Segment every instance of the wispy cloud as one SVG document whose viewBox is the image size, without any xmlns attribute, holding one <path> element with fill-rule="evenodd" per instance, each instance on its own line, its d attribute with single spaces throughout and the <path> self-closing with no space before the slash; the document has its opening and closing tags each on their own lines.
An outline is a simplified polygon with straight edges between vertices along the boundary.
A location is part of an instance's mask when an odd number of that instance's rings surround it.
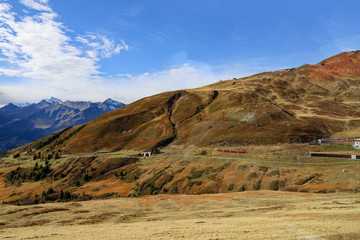
<svg viewBox="0 0 360 240">
<path fill-rule="evenodd" d="M 148 96 L 166 91 L 198 87 L 234 77 L 241 77 L 269 69 L 256 64 L 242 63 L 220 66 L 212 66 L 202 63 L 189 60 L 185 51 L 175 55 L 171 61 L 171 67 L 165 67 L 160 70 L 133 75 L 125 73 L 106 78 L 101 77 L 99 61 L 104 58 L 109 58 L 130 48 L 123 40 L 115 41 L 106 36 L 91 32 L 79 35 L 66 28 L 58 19 L 58 15 L 49 7 L 48 0 L 20 0 L 23 5 L 33 10 L 25 15 L 20 15 L 13 10 L 9 2 L 0 2 L 0 74 L 10 78 L 15 76 L 22 79 L 21 83 L 17 82 L 13 84 L 3 82 L 1 87 L 0 104 L 5 104 L 9 102 L 33 102 L 54 96 L 67 100 L 87 100 L 102 101 L 109 97 L 128 103 L 143 97 Z M 166 38 L 166 34 L 160 34 L 162 38 Z M 126 13 L 135 16 L 136 10 L 132 14 Z M 35 16 L 28 14 L 35 12 Z"/>
<path fill-rule="evenodd" d="M 48 5 L 48 0 L 21 0 L 20 2 L 27 7 L 37 11 L 35 15 L 30 15 L 20 16 L 12 10 L 12 6 L 8 3 L 0 3 L 0 46 L 1 56 L 0 61 L 5 62 L 8 67 L 0 67 L 0 74 L 11 76 L 15 76 L 52 81 L 56 84 L 64 84 L 64 81 L 88 81 L 99 74 L 99 68 L 98 61 L 102 58 L 108 58 L 114 55 L 119 54 L 121 50 L 127 50 L 128 48 L 124 41 L 116 43 L 105 36 L 98 34 L 89 34 L 75 40 L 81 39 L 81 45 L 69 36 L 69 32 L 63 24 L 58 21 L 58 16 Z"/>
<path fill-rule="evenodd" d="M 136 6 L 129 8 L 125 9 L 121 12 L 123 16 L 130 17 L 136 17 L 138 16 L 143 12 L 144 8 L 143 6 Z"/>
<path fill-rule="evenodd" d="M 88 33 L 87 35 L 83 36 L 77 36 L 76 40 L 86 45 L 86 52 L 87 54 L 91 59 L 98 60 L 101 58 L 109 58 L 120 53 L 121 50 L 128 50 L 129 48 L 127 44 L 122 40 L 120 40 L 120 43 L 115 43 L 115 41 L 110 39 L 105 36 L 93 33 Z"/>
<path fill-rule="evenodd" d="M 54 96 L 67 100 L 85 100 L 102 101 L 109 97 L 126 103 L 130 103 L 141 98 L 167 91 L 200 87 L 222 80 L 231 79 L 235 77 L 242 77 L 267 70 L 278 68 L 265 67 L 261 67 L 257 65 L 249 65 L 241 63 L 230 65 L 226 65 L 213 67 L 203 63 L 189 61 L 188 63 L 176 65 L 159 71 L 147 72 L 139 74 L 121 74 L 105 79 L 99 78 L 95 81 L 85 82 L 87 81 L 75 81 L 70 85 L 44 85 L 42 81 L 31 81 L 31 84 L 25 81 L 23 85 L 9 86 L 3 86 L 2 89 L 6 94 L 0 97 L 0 104 L 7 103 L 16 100 L 16 102 L 28 102 L 29 100 L 36 101 Z"/>
<path fill-rule="evenodd" d="M 48 0 L 20 0 L 21 3 L 30 8 L 36 10 L 41 11 L 45 11 L 52 12 L 52 9 L 46 4 L 48 4 Z"/>
</svg>

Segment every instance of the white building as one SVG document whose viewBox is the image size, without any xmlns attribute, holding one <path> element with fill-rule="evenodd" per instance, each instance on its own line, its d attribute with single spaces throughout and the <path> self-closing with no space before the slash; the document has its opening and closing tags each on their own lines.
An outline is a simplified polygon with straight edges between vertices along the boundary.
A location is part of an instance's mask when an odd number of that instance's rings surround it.
<svg viewBox="0 0 360 240">
<path fill-rule="evenodd" d="M 139 153 L 142 155 L 140 156 L 149 157 L 151 156 L 151 151 L 147 151 Z"/>
<path fill-rule="evenodd" d="M 360 139 L 355 139 L 353 146 L 354 148 L 360 150 Z"/>
</svg>

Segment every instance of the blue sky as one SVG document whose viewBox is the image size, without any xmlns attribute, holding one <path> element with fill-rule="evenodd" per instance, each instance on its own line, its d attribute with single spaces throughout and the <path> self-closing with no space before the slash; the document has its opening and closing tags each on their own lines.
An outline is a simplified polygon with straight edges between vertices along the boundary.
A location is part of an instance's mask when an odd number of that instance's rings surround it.
<svg viewBox="0 0 360 240">
<path fill-rule="evenodd" d="M 245 76 L 261 72 L 299 66 L 305 63 L 313 64 L 340 52 L 360 49 L 360 30 L 358 24 L 360 20 L 360 2 L 353 0 L 334 1 L 330 0 L 272 0 L 233 1 L 219 0 L 177 0 L 130 1 L 110 0 L 0 0 L 0 106 L 10 102 L 34 102 L 53 96 L 61 99 L 102 101 L 109 97 L 128 103 L 143 97 L 165 91 L 196 87 L 231 78 Z"/>
</svg>

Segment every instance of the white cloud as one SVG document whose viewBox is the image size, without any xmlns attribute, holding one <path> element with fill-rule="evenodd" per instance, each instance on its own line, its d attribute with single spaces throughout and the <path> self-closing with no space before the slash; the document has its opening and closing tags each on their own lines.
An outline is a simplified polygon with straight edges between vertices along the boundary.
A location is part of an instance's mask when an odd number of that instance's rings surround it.
<svg viewBox="0 0 360 240">
<path fill-rule="evenodd" d="M 99 73 L 98 61 L 102 58 L 107 58 L 120 53 L 120 50 L 126 50 L 129 48 L 122 39 L 119 44 L 99 34 L 93 34 L 88 38 L 78 38 L 77 40 L 81 39 L 82 47 L 70 37 L 66 29 L 61 22 L 57 21 L 57 16 L 47 4 L 49 0 L 20 0 L 26 7 L 40 11 L 34 15 L 17 17 L 17 13 L 13 12 L 9 3 L 0 3 L 0 48 L 1 54 L 0 63 L 4 61 L 12 66 L 10 69 L 0 68 L 0 74 L 11 76 L 19 76 L 27 78 L 48 80 L 49 85 L 60 85 L 73 84 L 74 81 L 89 81 L 94 78 L 96 78 Z"/>
<path fill-rule="evenodd" d="M 141 98 L 167 91 L 200 87 L 222 80 L 231 79 L 235 77 L 242 77 L 267 70 L 268 67 L 261 68 L 257 65 L 236 64 L 213 67 L 206 64 L 188 61 L 190 62 L 175 66 L 160 71 L 148 72 L 136 75 L 126 74 L 119 74 L 115 77 L 106 79 L 98 78 L 91 81 L 74 81 L 71 85 L 61 84 L 44 84 L 42 80 L 24 82 L 22 85 L 14 86 L 4 86 L 0 89 L 7 95 L 0 95 L 0 104 L 5 104 L 9 102 L 14 102 L 14 98 L 18 102 L 29 102 L 29 99 L 34 102 L 53 96 L 57 97 L 63 100 L 82 100 L 103 101 L 109 97 L 126 103 L 130 103 Z"/>
<path fill-rule="evenodd" d="M 21 3 L 30 8 L 35 10 L 42 11 L 52 12 L 52 10 L 48 5 L 47 7 L 48 0 L 20 0 Z"/>
<path fill-rule="evenodd" d="M 156 72 L 149 72 L 137 75 L 123 74 L 119 74 L 119 76 L 106 80 L 99 78 L 95 81 L 88 82 L 86 81 L 79 81 L 73 82 L 70 86 L 55 84 L 44 84 L 42 80 L 33 81 L 35 80 L 25 82 L 21 85 L 13 86 L 3 86 L 1 90 L 7 95 L 5 96 L 0 96 L 0 104 L 5 104 L 12 101 L 11 99 L 16 99 L 16 102 L 26 102 L 30 100 L 37 101 L 51 96 L 55 96 L 65 100 L 85 100 L 102 101 L 110 97 L 124 102 L 129 103 L 143 97 L 167 91 L 188 88 L 193 88 L 212 83 L 218 80 L 218 76 L 210 71 L 206 65 L 200 66 L 195 66 L 188 64 L 183 65 Z"/>
<path fill-rule="evenodd" d="M 66 100 L 83 100 L 102 101 L 110 97 L 128 103 L 143 97 L 148 96 L 166 91 L 198 87 L 213 83 L 220 80 L 230 79 L 234 77 L 240 77 L 262 71 L 264 67 L 249 63 L 211 67 L 209 65 L 189 60 L 185 52 L 175 55 L 171 62 L 174 66 L 162 70 L 133 75 L 125 73 L 106 79 L 100 77 L 98 61 L 102 58 L 108 58 L 130 48 L 123 40 L 114 41 L 105 36 L 95 33 L 88 33 L 71 38 L 68 31 L 62 23 L 57 20 L 57 14 L 47 9 L 48 0 L 21 0 L 26 6 L 39 11 L 36 15 L 28 16 L 19 16 L 11 10 L 11 5 L 7 3 L 0 3 L 0 74 L 10 77 L 18 77 L 23 79 L 21 84 L 1 83 L 0 105 L 10 102 L 34 102 L 53 96 Z"/>
<path fill-rule="evenodd" d="M 77 41 L 82 43 L 87 46 L 86 48 L 86 52 L 88 56 L 92 59 L 98 60 L 100 58 L 109 58 L 120 53 L 121 50 L 128 50 L 129 48 L 127 44 L 122 40 L 120 40 L 120 43 L 115 43 L 115 41 L 110 39 L 105 36 L 97 34 L 91 33 L 86 34 L 88 35 L 82 36 L 78 36 L 76 39 Z"/>
<path fill-rule="evenodd" d="M 21 72 L 17 70 L 7 69 L 0 67 L 0 74 L 1 74 L 13 77 L 14 76 L 18 76 L 22 73 Z"/>
</svg>

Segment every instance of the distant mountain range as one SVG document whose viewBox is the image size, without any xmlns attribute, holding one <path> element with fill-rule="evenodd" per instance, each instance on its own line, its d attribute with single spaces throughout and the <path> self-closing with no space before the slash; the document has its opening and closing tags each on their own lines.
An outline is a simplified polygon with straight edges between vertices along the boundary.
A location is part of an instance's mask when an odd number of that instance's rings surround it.
<svg viewBox="0 0 360 240">
<path fill-rule="evenodd" d="M 14 104 L 10 103 L 0 109 L 0 152 L 4 151 L 23 145 L 60 130 L 68 127 L 85 123 L 90 121 L 105 113 L 125 106 L 125 104 L 111 99 L 110 98 L 102 102 L 78 101 L 62 101 L 59 99 L 52 97 L 49 99 L 45 99 L 37 103 Z"/>
</svg>

